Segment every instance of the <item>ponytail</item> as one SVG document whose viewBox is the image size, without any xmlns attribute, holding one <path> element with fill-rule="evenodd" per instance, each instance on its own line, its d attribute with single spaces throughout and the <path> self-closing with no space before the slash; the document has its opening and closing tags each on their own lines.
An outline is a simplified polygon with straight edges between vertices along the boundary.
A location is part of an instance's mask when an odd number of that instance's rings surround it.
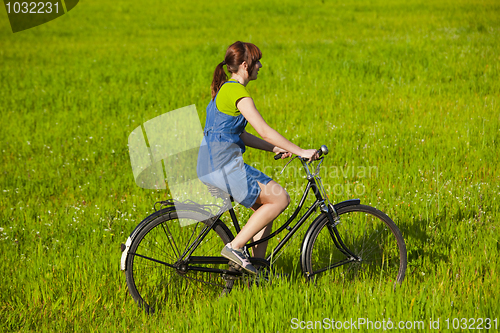
<svg viewBox="0 0 500 333">
<path fill-rule="evenodd" d="M 223 67 L 225 64 L 227 67 L 227 71 L 230 73 L 237 73 L 239 65 L 245 61 L 249 64 L 248 71 L 249 75 L 252 75 L 252 72 L 256 63 L 262 56 L 262 54 L 258 47 L 253 44 L 238 41 L 230 45 L 225 54 L 224 61 L 218 64 L 215 70 L 211 87 L 211 91 L 212 99 L 214 99 L 222 86 L 228 79 L 228 77 Z"/>
<path fill-rule="evenodd" d="M 216 96 L 218 92 L 221 87 L 228 79 L 226 72 L 225 72 L 223 67 L 226 61 L 222 61 L 224 62 L 219 63 L 216 68 L 214 73 L 213 80 L 211 86 L 211 92 L 212 98 L 213 100 Z"/>
</svg>

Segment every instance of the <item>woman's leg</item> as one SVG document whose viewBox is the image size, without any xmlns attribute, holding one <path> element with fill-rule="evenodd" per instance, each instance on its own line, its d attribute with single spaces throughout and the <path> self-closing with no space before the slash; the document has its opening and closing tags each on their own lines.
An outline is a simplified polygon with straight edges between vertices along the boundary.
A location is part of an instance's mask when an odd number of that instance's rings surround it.
<svg viewBox="0 0 500 333">
<path fill-rule="evenodd" d="M 241 248 L 251 239 L 257 240 L 270 234 L 272 225 L 271 222 L 288 206 L 290 199 L 287 192 L 279 184 L 274 181 L 270 181 L 267 185 L 260 184 L 261 192 L 256 202 L 253 207 L 254 212 L 246 224 L 231 243 L 232 246 L 235 250 Z M 267 242 L 254 246 L 253 251 L 253 256 L 264 258 L 267 246 Z"/>
<path fill-rule="evenodd" d="M 253 257 L 264 258 L 265 258 L 267 246 L 268 246 L 268 241 L 265 241 L 252 247 L 252 253 Z M 266 237 L 271 233 L 272 229 L 273 221 L 272 221 L 268 224 L 255 235 L 253 236 L 252 241 L 256 241 Z"/>
</svg>

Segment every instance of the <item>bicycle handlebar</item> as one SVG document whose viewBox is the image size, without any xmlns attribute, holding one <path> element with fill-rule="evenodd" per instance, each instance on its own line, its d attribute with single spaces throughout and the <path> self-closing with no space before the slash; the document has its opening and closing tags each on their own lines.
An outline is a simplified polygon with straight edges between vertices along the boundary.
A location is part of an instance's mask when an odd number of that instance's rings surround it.
<svg viewBox="0 0 500 333">
<path fill-rule="evenodd" d="M 324 154 L 325 155 L 327 155 L 329 151 L 326 145 L 322 145 L 317 151 L 318 157 L 319 157 Z M 276 160 L 281 159 L 283 153 L 279 153 L 274 156 L 275 161 Z M 306 161 L 310 160 L 306 158 L 301 158 L 302 160 Z"/>
<path fill-rule="evenodd" d="M 279 154 L 275 154 L 274 157 L 275 160 L 281 159 L 281 158 L 283 154 L 284 153 L 277 153 Z"/>
</svg>

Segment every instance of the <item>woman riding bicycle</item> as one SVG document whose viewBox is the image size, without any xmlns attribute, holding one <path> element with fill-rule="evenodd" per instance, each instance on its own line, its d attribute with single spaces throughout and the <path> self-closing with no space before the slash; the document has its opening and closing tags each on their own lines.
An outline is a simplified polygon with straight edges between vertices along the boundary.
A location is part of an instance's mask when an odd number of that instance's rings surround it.
<svg viewBox="0 0 500 333">
<path fill-rule="evenodd" d="M 242 156 L 247 146 L 275 153 L 283 153 L 282 158 L 289 157 L 293 154 L 314 160 L 318 157 L 315 149 L 303 149 L 288 140 L 267 124 L 257 109 L 246 88 L 249 82 L 257 79 L 258 73 L 262 65 L 260 61 L 262 53 L 254 44 L 237 41 L 227 49 L 224 60 L 216 66 L 211 87 L 212 99 L 207 108 L 207 115 L 203 139 L 198 158 L 197 172 L 200 180 L 209 185 L 215 186 L 229 194 L 238 202 L 254 211 L 246 224 L 233 240 L 222 249 L 221 255 L 236 263 L 249 273 L 257 274 L 256 270 L 249 261 L 243 248 L 250 239 L 257 241 L 270 234 L 273 220 L 287 207 L 290 201 L 288 194 L 279 184 L 263 173 L 243 162 Z M 253 246 L 253 257 L 265 258 L 267 242 Z M 263 139 L 244 131 L 248 121 Z M 223 67 L 227 65 L 227 71 L 232 74 L 229 81 Z"/>
</svg>

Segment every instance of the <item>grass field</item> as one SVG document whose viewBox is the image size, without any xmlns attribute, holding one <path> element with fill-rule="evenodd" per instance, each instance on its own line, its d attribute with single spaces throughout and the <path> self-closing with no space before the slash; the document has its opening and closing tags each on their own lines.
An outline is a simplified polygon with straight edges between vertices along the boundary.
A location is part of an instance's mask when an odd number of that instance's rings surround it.
<svg viewBox="0 0 500 333">
<path fill-rule="evenodd" d="M 498 144 L 500 137 L 500 2 L 493 0 L 407 0 L 288 1 L 280 0 L 244 2 L 225 1 L 83 1 L 68 14 L 39 27 L 13 34 L 3 8 L 0 17 L 0 168 L 0 271 L 0 331 L 140 331 L 293 332 L 294 322 L 333 320 L 408 321 L 415 331 L 430 331 L 431 320 L 440 320 L 440 328 L 431 331 L 463 330 L 462 317 L 471 328 L 479 328 L 480 318 L 491 318 L 491 332 L 500 329 L 500 259 L 500 164 Z M 323 178 L 334 202 L 355 197 L 386 212 L 398 225 L 405 236 L 409 260 L 406 281 L 396 291 L 375 281 L 341 282 L 311 285 L 300 276 L 298 237 L 279 260 L 279 267 L 293 278 L 257 288 L 239 290 L 222 299 L 198 299 L 183 306 L 149 316 L 139 311 L 128 293 L 124 275 L 119 269 L 120 247 L 137 224 L 152 211 L 153 202 L 168 197 L 168 193 L 142 189 L 135 185 L 128 154 L 127 139 L 131 131 L 146 121 L 168 111 L 195 103 L 201 120 L 210 97 L 210 80 L 228 45 L 237 40 L 250 41 L 262 48 L 263 56 L 259 79 L 247 86 L 264 118 L 294 143 L 314 149 L 325 143 L 330 149 Z M 293 201 L 299 197 L 303 182 L 293 170 L 279 176 L 283 162 L 275 162 L 269 154 L 251 150 L 244 154 L 246 162 L 261 166 L 288 190 Z M 277 221 L 282 223 L 291 211 L 290 207 Z M 366 325 L 351 331 L 370 331 Z M 239 209 L 243 220 L 249 213 Z"/>
</svg>

